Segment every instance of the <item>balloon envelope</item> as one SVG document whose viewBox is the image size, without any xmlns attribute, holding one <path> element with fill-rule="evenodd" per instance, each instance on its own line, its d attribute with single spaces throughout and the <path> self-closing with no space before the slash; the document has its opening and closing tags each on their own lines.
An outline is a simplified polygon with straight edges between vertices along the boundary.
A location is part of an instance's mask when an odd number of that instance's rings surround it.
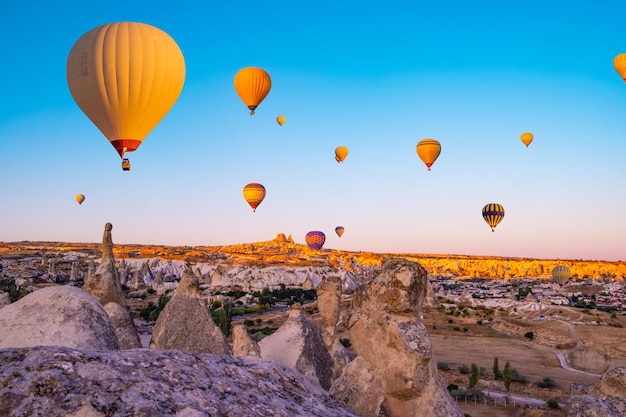
<svg viewBox="0 0 626 417">
<path fill-rule="evenodd" d="M 555 267 L 552 270 L 552 277 L 554 282 L 560 285 L 562 285 L 568 281 L 571 276 L 571 273 L 570 268 L 564 265 L 560 265 Z"/>
<path fill-rule="evenodd" d="M 286 117 L 282 115 L 281 115 L 277 117 L 277 123 L 281 126 L 285 123 L 286 119 Z"/>
<path fill-rule="evenodd" d="M 441 146 L 439 142 L 434 139 L 428 138 L 419 142 L 416 147 L 416 151 L 419 157 L 426 165 L 429 171 L 431 167 L 440 154 L 441 150 Z"/>
<path fill-rule="evenodd" d="M 237 93 L 246 106 L 249 108 L 251 116 L 254 114 L 256 109 L 268 94 L 271 88 L 271 79 L 268 73 L 263 69 L 256 67 L 247 67 L 238 71 L 234 78 L 234 87 Z"/>
<path fill-rule="evenodd" d="M 482 210 L 482 214 L 484 219 L 493 231 L 503 218 L 505 213 L 502 205 L 495 203 L 490 203 L 485 205 Z"/>
<path fill-rule="evenodd" d="M 174 40 L 165 32 L 153 26 L 135 22 L 116 22 L 96 27 L 79 38 L 72 48 L 68 57 L 66 72 L 69 89 L 79 107 L 107 138 L 123 159 L 124 153 L 136 150 L 145 138 L 170 110 L 178 98 L 184 85 L 186 69 L 183 54 Z"/>
<path fill-rule="evenodd" d="M 614 67 L 620 76 L 624 81 L 626 84 L 626 53 L 622 53 L 617 55 L 614 59 Z"/>
<path fill-rule="evenodd" d="M 321 249 L 325 242 L 325 234 L 320 231 L 311 231 L 306 234 L 306 242 L 310 249 L 317 250 Z"/>
<path fill-rule="evenodd" d="M 335 158 L 338 163 L 342 163 L 348 155 L 348 148 L 344 146 L 340 146 L 335 149 Z"/>
<path fill-rule="evenodd" d="M 340 237 L 342 236 L 345 230 L 343 226 L 337 226 L 335 229 L 336 234 Z"/>
<path fill-rule="evenodd" d="M 75 197 L 76 201 L 80 204 L 78 205 L 82 204 L 83 201 L 84 203 L 85 197 L 83 194 L 77 194 Z"/>
<path fill-rule="evenodd" d="M 520 138 L 523 143 L 528 147 L 533 140 L 534 138 L 533 134 L 529 132 L 526 132 L 522 134 Z"/>
<path fill-rule="evenodd" d="M 266 189 L 262 184 L 256 183 L 248 183 L 243 189 L 243 194 L 244 198 L 248 203 L 255 212 L 256 209 L 264 199 L 266 194 Z"/>
</svg>

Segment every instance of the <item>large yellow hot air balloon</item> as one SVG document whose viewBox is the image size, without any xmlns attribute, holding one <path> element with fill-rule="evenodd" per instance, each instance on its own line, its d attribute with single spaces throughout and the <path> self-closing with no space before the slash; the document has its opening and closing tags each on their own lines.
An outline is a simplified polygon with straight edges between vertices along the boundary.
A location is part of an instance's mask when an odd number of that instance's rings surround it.
<svg viewBox="0 0 626 417">
<path fill-rule="evenodd" d="M 279 115 L 276 120 L 277 120 L 277 123 L 281 126 L 285 123 L 286 119 L 286 117 L 282 115 Z"/>
<path fill-rule="evenodd" d="M 82 204 L 83 201 L 84 203 L 85 197 L 83 194 L 77 194 L 75 197 L 76 201 L 80 204 L 78 205 Z"/>
<path fill-rule="evenodd" d="M 347 147 L 343 146 L 340 146 L 335 149 L 335 158 L 338 163 L 342 163 L 348 155 L 349 151 Z"/>
<path fill-rule="evenodd" d="M 244 198 L 255 212 L 257 207 L 258 207 L 265 197 L 266 193 L 266 189 L 262 184 L 256 183 L 248 183 L 243 189 L 243 194 Z"/>
<path fill-rule="evenodd" d="M 614 67 L 615 69 L 622 78 L 626 84 L 626 53 L 622 53 L 617 55 L 614 59 Z"/>
<path fill-rule="evenodd" d="M 241 99 L 250 110 L 250 115 L 254 114 L 256 109 L 268 94 L 271 88 L 271 79 L 268 73 L 263 69 L 256 67 L 247 67 L 238 71 L 234 78 L 234 88 Z"/>
<path fill-rule="evenodd" d="M 528 147 L 533 140 L 534 138 L 533 134 L 529 132 L 523 132 L 520 138 L 523 143 Z"/>
<path fill-rule="evenodd" d="M 133 22 L 117 22 L 96 27 L 79 38 L 72 48 L 67 61 L 67 82 L 72 95 L 79 107 L 107 138 L 123 159 L 125 152 L 135 151 L 145 138 L 170 110 L 178 98 L 184 85 L 186 68 L 183 54 L 174 40 L 165 32 L 148 24 Z"/>
<path fill-rule="evenodd" d="M 552 276 L 554 282 L 560 285 L 562 285 L 568 281 L 571 276 L 571 273 L 570 268 L 564 265 L 559 265 L 555 267 L 551 270 Z"/>
<path fill-rule="evenodd" d="M 500 222 L 503 218 L 505 213 L 502 205 L 495 203 L 490 203 L 485 205 L 482 210 L 482 214 L 484 219 L 491 228 L 493 233 L 495 228 Z"/>
<path fill-rule="evenodd" d="M 429 171 L 431 170 L 431 167 L 440 154 L 441 150 L 441 146 L 439 142 L 434 139 L 428 138 L 419 142 L 416 147 L 416 151 L 421 160 L 425 163 Z"/>
</svg>

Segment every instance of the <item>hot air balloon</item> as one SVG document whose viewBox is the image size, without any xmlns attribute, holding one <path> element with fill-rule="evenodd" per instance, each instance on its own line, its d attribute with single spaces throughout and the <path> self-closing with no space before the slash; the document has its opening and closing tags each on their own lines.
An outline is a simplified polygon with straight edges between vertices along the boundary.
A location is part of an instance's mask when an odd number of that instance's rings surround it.
<svg viewBox="0 0 626 417">
<path fill-rule="evenodd" d="M 626 84 L 626 53 L 622 53 L 617 55 L 614 59 L 614 67 L 615 69 L 622 78 Z"/>
<path fill-rule="evenodd" d="M 79 38 L 72 48 L 68 56 L 66 72 L 69 89 L 79 107 L 107 138 L 122 158 L 126 152 L 135 151 L 146 137 L 170 110 L 177 100 L 183 88 L 186 69 L 183 55 L 178 45 L 167 33 L 151 25 L 134 22 L 117 22 L 96 27 Z"/>
<path fill-rule="evenodd" d="M 343 226 L 337 226 L 335 229 L 336 234 L 340 237 L 343 235 L 344 231 L 345 230 Z"/>
<path fill-rule="evenodd" d="M 256 183 L 248 183 L 243 189 L 243 194 L 244 198 L 255 212 L 257 207 L 258 207 L 265 197 L 266 193 L 266 189 L 262 184 Z"/>
<path fill-rule="evenodd" d="M 534 138 L 533 134 L 529 132 L 524 132 L 521 136 L 521 141 L 528 147 L 533 140 Z"/>
<path fill-rule="evenodd" d="M 281 126 L 285 123 L 286 119 L 286 117 L 282 115 L 278 116 L 276 120 L 277 120 L 277 123 Z"/>
<path fill-rule="evenodd" d="M 416 151 L 419 157 L 426 165 L 429 171 L 431 170 L 431 167 L 440 154 L 441 150 L 441 145 L 437 140 L 428 138 L 419 142 L 416 147 Z"/>
<path fill-rule="evenodd" d="M 564 265 L 560 265 L 555 267 L 552 270 L 552 277 L 554 282 L 560 285 L 562 285 L 568 281 L 571 276 L 571 272 L 569 268 Z"/>
<path fill-rule="evenodd" d="M 306 234 L 306 242 L 310 249 L 317 250 L 321 249 L 325 242 L 325 234 L 320 231 L 311 231 Z"/>
<path fill-rule="evenodd" d="M 503 218 L 505 213 L 502 205 L 495 203 L 490 203 L 485 205 L 482 210 L 482 214 L 484 219 L 491 228 L 493 233 L 495 228 L 500 222 Z"/>
<path fill-rule="evenodd" d="M 250 110 L 250 115 L 254 114 L 256 109 L 268 94 L 271 88 L 271 79 L 268 73 L 262 69 L 257 67 L 247 67 L 238 71 L 234 78 L 234 88 L 241 99 Z"/>
<path fill-rule="evenodd" d="M 84 203 L 85 197 L 83 194 L 78 194 L 75 196 L 75 200 L 80 204 L 78 205 L 82 204 L 83 201 Z"/>
<path fill-rule="evenodd" d="M 348 148 L 344 146 L 340 146 L 335 149 L 335 158 L 338 163 L 342 163 L 348 155 Z"/>
</svg>

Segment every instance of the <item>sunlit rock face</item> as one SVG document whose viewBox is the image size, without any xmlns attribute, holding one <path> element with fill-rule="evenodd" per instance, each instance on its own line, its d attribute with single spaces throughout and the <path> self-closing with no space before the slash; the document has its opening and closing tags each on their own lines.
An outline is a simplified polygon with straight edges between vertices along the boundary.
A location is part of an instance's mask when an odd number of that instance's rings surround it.
<svg viewBox="0 0 626 417">
<path fill-rule="evenodd" d="M 329 389 L 332 381 L 333 373 L 333 364 L 332 359 L 323 341 L 320 330 L 310 318 L 295 304 L 289 312 L 289 317 L 276 332 L 266 337 L 259 342 L 261 358 L 276 360 L 316 380 L 325 389 Z"/>
<path fill-rule="evenodd" d="M 231 354 L 230 348 L 224 335 L 217 325 L 213 321 L 208 305 L 205 299 L 198 297 L 198 279 L 192 272 L 190 268 L 186 268 L 178 287 L 174 292 L 171 298 L 159 315 L 154 327 L 150 343 L 150 347 L 162 349 L 176 349 L 191 353 Z"/>
<path fill-rule="evenodd" d="M 119 274 L 115 262 L 113 251 L 113 245 L 111 233 L 112 229 L 112 225 L 107 223 L 103 234 L 102 243 L 102 256 L 101 261 L 95 272 L 87 277 L 83 286 L 83 289 L 96 299 L 103 305 L 110 302 L 114 302 L 122 306 L 126 306 L 126 304 L 122 290 Z"/>
<path fill-rule="evenodd" d="M 114 327 L 119 344 L 119 349 L 130 349 L 141 348 L 141 344 L 139 336 L 131 316 L 127 308 L 116 303 L 110 302 L 105 305 L 104 308 L 110 319 Z"/>
<path fill-rule="evenodd" d="M 277 362 L 223 355 L 200 354 L 194 355 L 176 350 L 142 349 L 115 351 L 76 350 L 60 347 L 32 347 L 0 350 L 0 410 L 10 410 L 10 416 L 71 416 L 78 417 L 131 416 L 225 417 L 240 416 L 264 416 L 357 417 L 352 412 L 340 405 L 318 385 L 304 375 Z"/>
<path fill-rule="evenodd" d="M 463 415 L 449 395 L 443 380 L 438 374 L 428 333 L 420 318 L 422 304 L 426 295 L 427 271 L 417 263 L 401 259 L 385 259 L 380 270 L 370 281 L 356 289 L 348 323 L 351 343 L 358 357 L 345 368 L 341 377 L 334 382 L 330 392 L 334 397 L 357 413 L 365 417 L 377 417 L 381 412 L 388 417 L 429 416 L 446 417 Z"/>
<path fill-rule="evenodd" d="M 17 301 L 0 309 L 0 348 L 36 346 L 63 346 L 79 349 L 97 349 L 106 350 L 119 348 L 118 341 L 114 327 L 109 317 L 101 304 L 80 288 L 69 286 L 55 286 L 41 289 L 31 293 Z"/>
<path fill-rule="evenodd" d="M 578 384 L 568 401 L 566 408 L 566 416 L 571 417 L 605 417 L 622 416 L 626 415 L 626 367 L 616 367 L 606 372 L 602 376 L 596 383 L 585 386 Z"/>
<path fill-rule="evenodd" d="M 232 347 L 233 355 L 238 356 L 249 356 L 260 357 L 260 349 L 258 345 L 249 335 L 244 325 L 241 324 L 233 326 L 232 333 L 233 345 Z"/>
</svg>

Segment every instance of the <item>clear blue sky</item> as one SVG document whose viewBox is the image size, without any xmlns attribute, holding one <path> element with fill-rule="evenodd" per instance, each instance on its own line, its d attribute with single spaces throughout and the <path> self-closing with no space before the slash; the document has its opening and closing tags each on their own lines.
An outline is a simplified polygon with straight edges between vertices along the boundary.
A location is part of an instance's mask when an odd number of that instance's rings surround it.
<svg viewBox="0 0 626 417">
<path fill-rule="evenodd" d="M 626 260 L 626 87 L 612 66 L 614 56 L 626 51 L 625 2 L 548 2 L 444 1 L 421 5 L 413 1 L 360 2 L 318 1 L 159 2 L 155 1 L 28 2 L 9 0 L 0 13 L 0 92 L 0 241 L 33 240 L 99 242 L 106 222 L 112 222 L 114 242 L 177 245 L 220 245 L 267 240 L 282 232 L 302 244 L 309 229 L 327 233 L 326 248 L 360 251 L 468 254 L 542 258 Z M 176 39 L 186 59 L 186 84 L 176 105 L 130 157 L 133 169 L 123 173 L 115 150 L 74 102 L 66 83 L 66 60 L 73 43 L 89 29 L 114 21 L 139 21 L 159 27 Z M 233 76 L 244 66 L 259 66 L 271 73 L 273 89 L 252 117 L 233 89 Z M 429 137 L 439 140 L 443 151 L 429 173 L 415 152 L 416 142 Z M 265 184 L 268 195 L 254 214 L 242 197 L 242 187 L 251 181 Z M 482 206 L 492 201 L 503 205 L 507 213 L 493 234 L 481 217 Z M 334 149 L 342 144 L 351 150 L 344 164 L 334 162 Z M 534 133 L 535 141 L 527 149 L 518 138 L 525 130 Z M 346 227 L 341 239 L 333 233 L 337 224 Z M 274 119 L 281 113 L 288 119 L 281 128 Z M 73 198 L 78 192 L 86 195 L 80 207 Z"/>
</svg>

